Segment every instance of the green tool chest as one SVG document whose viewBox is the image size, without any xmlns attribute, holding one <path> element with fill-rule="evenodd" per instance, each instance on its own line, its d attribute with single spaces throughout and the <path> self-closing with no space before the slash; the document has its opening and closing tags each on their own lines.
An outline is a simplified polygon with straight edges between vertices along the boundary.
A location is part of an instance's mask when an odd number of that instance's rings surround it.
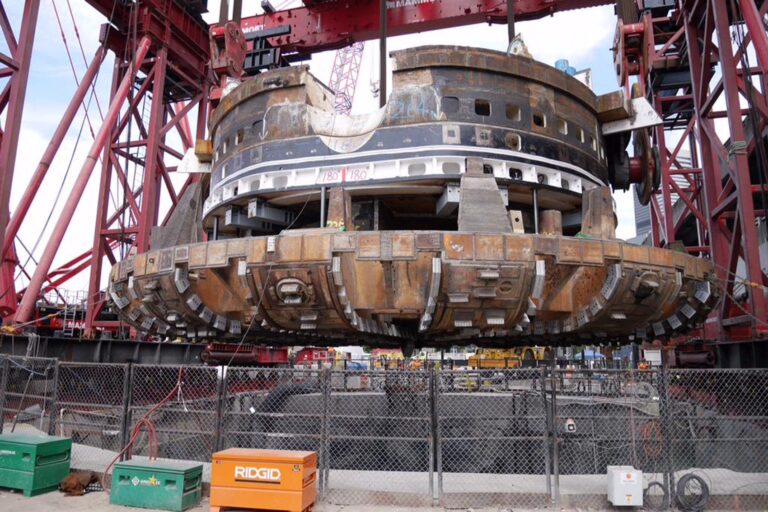
<svg viewBox="0 0 768 512">
<path fill-rule="evenodd" d="M 57 489 L 59 482 L 69 474 L 70 466 L 72 441 L 68 438 L 49 436 L 39 436 L 19 434 L 1 434 L 0 439 L 0 487 L 22 490 L 24 495 L 28 497 L 52 491 Z"/>
<path fill-rule="evenodd" d="M 202 492 L 202 464 L 191 462 L 134 460 L 116 463 L 113 470 L 110 500 L 111 504 L 135 507 L 166 510 L 180 512 L 200 503 Z"/>
</svg>

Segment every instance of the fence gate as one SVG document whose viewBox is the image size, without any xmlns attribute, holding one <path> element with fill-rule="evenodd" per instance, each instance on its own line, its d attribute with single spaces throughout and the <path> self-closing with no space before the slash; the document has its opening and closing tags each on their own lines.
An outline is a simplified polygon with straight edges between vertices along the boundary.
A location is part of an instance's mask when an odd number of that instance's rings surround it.
<svg viewBox="0 0 768 512">
<path fill-rule="evenodd" d="M 549 456 L 547 446 L 548 401 L 542 387 L 544 374 L 540 369 L 505 369 L 468 372 L 438 372 L 436 397 L 438 489 L 442 505 L 449 508 L 470 507 L 544 507 L 548 505 L 550 496 L 547 483 Z"/>
<path fill-rule="evenodd" d="M 398 370 L 369 372 L 334 371 L 330 373 L 327 408 L 327 431 L 324 450 L 328 455 L 324 467 L 326 482 L 324 501 L 335 504 L 383 504 L 405 507 L 431 506 L 433 498 L 433 424 L 432 391 L 433 381 L 431 372 Z"/>
</svg>

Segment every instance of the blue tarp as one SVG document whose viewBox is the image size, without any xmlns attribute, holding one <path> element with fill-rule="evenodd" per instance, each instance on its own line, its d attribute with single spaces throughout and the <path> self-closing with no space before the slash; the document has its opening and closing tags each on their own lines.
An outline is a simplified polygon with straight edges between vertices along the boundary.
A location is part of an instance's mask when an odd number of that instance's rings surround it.
<svg viewBox="0 0 768 512">
<path fill-rule="evenodd" d="M 596 351 L 590 350 L 585 350 L 574 355 L 574 360 L 594 360 L 605 359 L 605 356 Z"/>
<path fill-rule="evenodd" d="M 612 357 L 614 360 L 619 359 L 632 359 L 632 345 L 626 345 L 617 350 L 613 350 Z"/>
</svg>

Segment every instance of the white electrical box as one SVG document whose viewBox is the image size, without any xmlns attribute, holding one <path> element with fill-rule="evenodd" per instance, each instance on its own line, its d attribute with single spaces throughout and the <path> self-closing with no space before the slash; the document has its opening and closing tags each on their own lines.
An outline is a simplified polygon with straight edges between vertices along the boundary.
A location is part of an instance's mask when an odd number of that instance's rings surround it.
<svg viewBox="0 0 768 512">
<path fill-rule="evenodd" d="M 639 507 L 643 505 L 643 496 L 642 471 L 637 470 L 630 466 L 607 466 L 608 486 L 608 501 L 615 506 L 626 506 Z"/>
</svg>

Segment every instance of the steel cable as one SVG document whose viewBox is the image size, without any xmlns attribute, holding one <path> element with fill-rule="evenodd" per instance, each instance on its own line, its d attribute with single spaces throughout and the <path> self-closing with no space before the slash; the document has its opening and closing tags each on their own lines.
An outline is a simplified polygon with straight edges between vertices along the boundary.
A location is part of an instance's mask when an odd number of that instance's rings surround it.
<svg viewBox="0 0 768 512">
<path fill-rule="evenodd" d="M 703 478 L 693 473 L 689 473 L 681 477 L 678 481 L 676 487 L 676 500 L 680 509 L 684 511 L 700 511 L 705 509 L 708 503 L 710 494 L 709 487 Z"/>
<path fill-rule="evenodd" d="M 653 481 L 648 484 L 643 493 L 643 508 L 656 512 L 664 511 L 669 509 L 670 502 L 669 489 L 662 483 L 657 481 Z M 661 491 L 660 495 L 652 492 L 652 489 L 658 489 Z M 657 497 L 661 496 L 660 502 Z"/>
</svg>

